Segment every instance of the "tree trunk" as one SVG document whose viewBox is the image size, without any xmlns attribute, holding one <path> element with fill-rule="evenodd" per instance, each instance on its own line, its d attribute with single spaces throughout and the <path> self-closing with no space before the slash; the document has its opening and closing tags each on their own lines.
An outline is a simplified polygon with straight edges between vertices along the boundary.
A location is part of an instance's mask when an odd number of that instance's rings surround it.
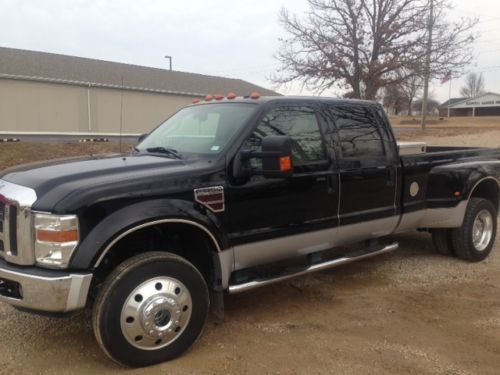
<svg viewBox="0 0 500 375">
<path fill-rule="evenodd" d="M 413 116 L 412 107 L 413 99 L 410 99 L 408 102 L 408 116 Z"/>
</svg>

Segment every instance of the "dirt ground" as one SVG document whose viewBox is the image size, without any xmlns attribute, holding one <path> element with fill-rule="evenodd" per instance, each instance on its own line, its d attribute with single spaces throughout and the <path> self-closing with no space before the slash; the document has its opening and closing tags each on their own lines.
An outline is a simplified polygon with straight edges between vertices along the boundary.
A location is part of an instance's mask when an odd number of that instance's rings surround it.
<svg viewBox="0 0 500 375">
<path fill-rule="evenodd" d="M 108 359 L 97 346 L 91 328 L 89 310 L 62 319 L 34 316 L 20 312 L 4 304 L 0 305 L 0 373 L 11 374 L 31 373 L 108 374 L 125 371 L 130 374 L 413 374 L 498 374 L 500 366 L 500 246 L 498 240 L 490 258 L 481 263 L 473 264 L 435 254 L 427 233 L 410 233 L 396 237 L 401 247 L 396 252 L 274 285 L 226 299 L 226 315 L 223 321 L 211 316 L 201 339 L 184 356 L 171 362 L 145 369 L 123 370 Z M 466 129 L 450 132 L 440 129 L 431 129 L 424 136 L 418 132 L 402 132 L 398 138 L 406 140 L 422 140 L 435 145 L 500 146 L 500 129 Z M 14 164 L 13 153 L 30 145 L 0 145 L 0 169 Z M 73 155 L 80 152 L 69 146 L 68 153 Z"/>
</svg>

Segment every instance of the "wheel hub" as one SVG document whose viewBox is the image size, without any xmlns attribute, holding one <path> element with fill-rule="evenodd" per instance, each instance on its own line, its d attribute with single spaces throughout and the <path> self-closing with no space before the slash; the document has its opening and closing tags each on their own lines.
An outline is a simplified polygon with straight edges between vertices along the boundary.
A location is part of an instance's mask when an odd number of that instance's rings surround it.
<svg viewBox="0 0 500 375">
<path fill-rule="evenodd" d="M 473 245 L 477 251 L 483 251 L 488 247 L 493 236 L 493 219 L 491 213 L 487 210 L 484 209 L 479 212 L 476 217 L 473 224 L 472 235 L 472 239 Z"/>
<path fill-rule="evenodd" d="M 175 299 L 163 296 L 152 297 L 152 300 L 145 304 L 141 309 L 140 318 L 141 316 L 141 324 L 145 332 L 146 332 L 151 336 L 160 338 L 164 336 L 165 333 L 171 333 L 175 328 L 175 322 L 178 322 L 181 314 L 181 307 Z"/>
<path fill-rule="evenodd" d="M 120 322 L 123 334 L 129 343 L 138 348 L 148 350 L 155 350 L 166 346 L 178 338 L 187 326 L 191 316 L 192 302 L 189 290 L 178 280 L 168 277 L 148 279 L 132 291 L 126 299 L 121 314 Z"/>
</svg>

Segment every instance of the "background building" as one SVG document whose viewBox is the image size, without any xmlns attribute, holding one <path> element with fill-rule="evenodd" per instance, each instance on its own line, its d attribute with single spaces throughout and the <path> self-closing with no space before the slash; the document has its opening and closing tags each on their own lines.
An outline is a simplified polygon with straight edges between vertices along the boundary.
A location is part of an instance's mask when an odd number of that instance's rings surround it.
<svg viewBox="0 0 500 375">
<path fill-rule="evenodd" d="M 247 95 L 256 90 L 263 95 L 280 95 L 275 92 L 242 80 L 167 70 L 77 57 L 0 47 L 0 133 L 74 133 L 108 135 L 119 134 L 140 134 L 149 131 L 160 122 L 194 99 L 211 94 L 225 94 L 233 91 L 238 95 Z"/>
<path fill-rule="evenodd" d="M 500 116 L 500 94 L 492 93 L 486 93 L 474 98 L 460 98 L 452 99 L 442 104 L 439 108 L 439 115 L 442 117 L 447 117 L 448 113 L 448 107 L 450 108 L 450 117 L 463 117 L 467 116 L 471 117 L 482 116 Z"/>
</svg>

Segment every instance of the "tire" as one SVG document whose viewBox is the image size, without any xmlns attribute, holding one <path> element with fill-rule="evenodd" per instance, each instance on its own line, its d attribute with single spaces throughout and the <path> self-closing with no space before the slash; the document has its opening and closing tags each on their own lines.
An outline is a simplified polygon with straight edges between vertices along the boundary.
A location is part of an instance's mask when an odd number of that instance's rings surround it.
<svg viewBox="0 0 500 375">
<path fill-rule="evenodd" d="M 471 198 L 468 204 L 463 223 L 461 227 L 452 230 L 452 243 L 455 253 L 458 258 L 472 262 L 478 262 L 487 258 L 493 247 L 496 238 L 497 222 L 497 209 L 491 201 L 480 198 Z"/>
<path fill-rule="evenodd" d="M 209 304 L 208 288 L 200 272 L 190 263 L 181 257 L 166 252 L 147 252 L 133 257 L 123 262 L 107 277 L 94 303 L 93 318 L 93 327 L 96 338 L 100 346 L 109 357 L 120 364 L 131 367 L 143 367 L 170 360 L 179 356 L 193 344 L 201 334 L 208 314 Z"/>
<path fill-rule="evenodd" d="M 447 229 L 437 229 L 432 231 L 432 240 L 436 251 L 440 254 L 446 256 L 455 256 L 453 249 L 451 234 L 451 230 Z"/>
</svg>

